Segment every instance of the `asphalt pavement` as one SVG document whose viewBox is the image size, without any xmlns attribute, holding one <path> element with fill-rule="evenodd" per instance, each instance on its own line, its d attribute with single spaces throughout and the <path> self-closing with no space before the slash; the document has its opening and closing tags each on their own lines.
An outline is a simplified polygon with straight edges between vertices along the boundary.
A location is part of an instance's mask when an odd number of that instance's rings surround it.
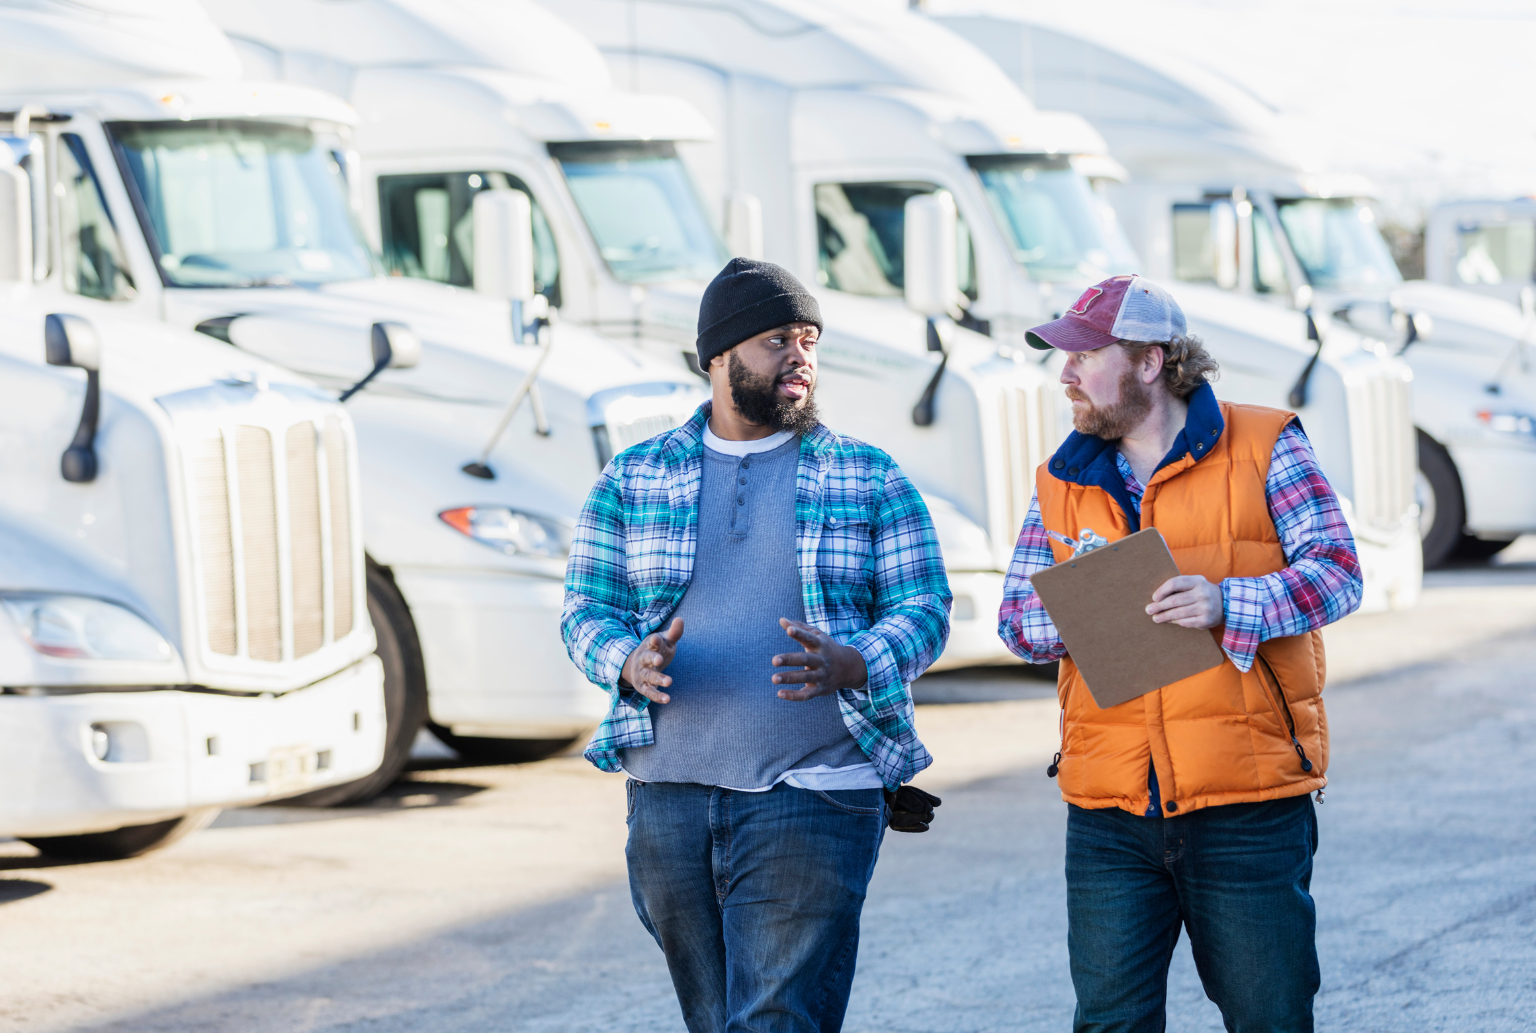
<svg viewBox="0 0 1536 1033">
<path fill-rule="evenodd" d="M 333 812 L 271 807 L 228 813 L 213 827 L 161 853 L 114 864 L 45 866 L 24 844 L 0 842 L 0 1030 L 6 1031 L 488 1033 L 492 1031 L 682 1031 L 661 955 L 633 914 L 623 876 L 623 780 L 596 773 L 575 756 L 506 768 L 459 768 L 426 750 L 418 768 L 374 805 Z M 1493 568 L 1433 574 L 1421 607 L 1404 613 L 1351 618 L 1329 632 L 1332 759 L 1314 880 L 1323 975 L 1317 1027 L 1352 1031 L 1529 1031 L 1536 1000 L 1536 548 Z M 1043 767 L 1054 745 L 1056 708 L 1049 684 L 1006 670 L 929 677 L 920 685 L 919 729 L 939 761 L 920 781 L 945 797 L 932 833 L 888 836 L 871 890 L 847 1031 L 862 1033 L 1068 1030 L 1073 1001 L 1066 960 L 1062 851 L 1064 808 Z M 1170 978 L 1169 1030 L 1221 1030 L 1182 942 Z"/>
</svg>

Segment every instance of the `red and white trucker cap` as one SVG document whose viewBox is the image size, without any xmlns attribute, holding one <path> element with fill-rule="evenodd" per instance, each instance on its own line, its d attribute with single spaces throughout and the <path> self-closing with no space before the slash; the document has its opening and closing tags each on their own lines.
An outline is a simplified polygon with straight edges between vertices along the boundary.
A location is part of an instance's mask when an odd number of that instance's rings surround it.
<svg viewBox="0 0 1536 1033">
<path fill-rule="evenodd" d="M 1138 275 L 1122 275 L 1109 278 L 1087 289 L 1059 319 L 1026 331 L 1026 342 L 1041 351 L 1053 348 L 1070 352 L 1093 350 L 1121 340 L 1148 342 L 1165 342 L 1186 333 L 1185 316 L 1176 301 L 1162 288 Z"/>
</svg>

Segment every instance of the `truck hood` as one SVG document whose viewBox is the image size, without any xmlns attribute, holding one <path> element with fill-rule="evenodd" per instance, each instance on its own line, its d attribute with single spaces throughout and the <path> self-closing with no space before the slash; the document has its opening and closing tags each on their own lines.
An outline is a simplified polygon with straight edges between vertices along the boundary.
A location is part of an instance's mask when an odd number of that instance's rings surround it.
<svg viewBox="0 0 1536 1033">
<path fill-rule="evenodd" d="M 104 313 L 100 305 L 69 296 L 54 295 L 44 300 L 20 288 L 8 294 L 0 290 L 0 352 L 27 361 L 44 362 L 44 321 L 50 312 L 68 312 L 88 318 L 97 333 L 102 346 L 101 375 L 103 386 L 112 393 L 151 407 L 157 398 L 181 390 L 203 387 L 214 381 L 248 381 L 256 379 L 292 385 L 295 389 L 319 393 L 319 389 L 310 381 L 286 369 L 198 334 L 118 313 Z"/>
<path fill-rule="evenodd" d="M 466 290 L 413 279 L 383 277 L 308 288 L 271 288 L 173 292 L 175 307 L 190 325 L 216 317 L 238 317 L 227 326 L 230 344 L 329 385 L 356 382 L 372 368 L 368 332 L 376 321 L 397 321 L 409 325 L 423 341 L 423 359 L 416 369 L 385 371 L 374 383 L 445 400 L 501 405 L 537 357 L 538 348 L 512 344 L 509 304 Z M 582 399 L 603 390 L 635 384 L 664 382 L 697 387 L 680 369 L 645 358 L 637 348 L 610 343 L 592 331 L 567 323 L 553 327 L 554 345 L 539 375 L 541 384 Z M 335 341 L 350 336 L 357 343 L 354 350 L 338 349 Z"/>
</svg>

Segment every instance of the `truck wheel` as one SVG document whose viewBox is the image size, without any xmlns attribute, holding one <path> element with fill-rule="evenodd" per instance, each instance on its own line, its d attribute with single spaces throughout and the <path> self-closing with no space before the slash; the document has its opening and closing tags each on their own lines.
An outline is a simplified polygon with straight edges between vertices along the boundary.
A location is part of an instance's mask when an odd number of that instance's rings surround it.
<svg viewBox="0 0 1536 1033">
<path fill-rule="evenodd" d="M 538 761 L 558 753 L 575 741 L 575 736 L 558 739 L 510 739 L 456 735 L 443 726 L 430 723 L 429 728 L 443 743 L 456 751 L 465 761 L 480 765 L 503 765 Z"/>
<path fill-rule="evenodd" d="M 1417 430 L 1419 476 L 1416 485 L 1416 494 L 1420 509 L 1420 526 L 1424 569 L 1439 567 L 1450 560 L 1462 540 L 1465 517 L 1464 501 L 1459 476 L 1447 450 L 1423 431 Z"/>
<path fill-rule="evenodd" d="M 111 831 L 74 835 L 43 837 L 21 837 L 25 841 L 47 856 L 63 860 L 93 861 L 126 859 L 168 846 L 187 835 L 205 827 L 219 814 L 219 807 L 197 809 L 182 816 L 151 824 L 128 826 Z"/>
<path fill-rule="evenodd" d="M 363 802 L 375 796 L 396 781 L 409 759 L 414 741 L 427 716 L 427 694 L 424 666 L 414 624 L 407 607 L 392 579 L 370 562 L 367 572 L 368 609 L 377 637 L 376 652 L 383 666 L 386 721 L 384 758 L 379 768 L 364 778 L 281 801 L 285 805 L 312 806 L 340 806 Z"/>
</svg>

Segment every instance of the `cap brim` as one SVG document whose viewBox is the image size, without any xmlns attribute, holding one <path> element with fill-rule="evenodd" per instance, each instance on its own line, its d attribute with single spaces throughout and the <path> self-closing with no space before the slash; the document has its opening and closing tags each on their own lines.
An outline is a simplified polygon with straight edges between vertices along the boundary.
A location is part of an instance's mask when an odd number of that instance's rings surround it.
<svg viewBox="0 0 1536 1033">
<path fill-rule="evenodd" d="M 1026 341 L 1031 347 L 1041 350 L 1056 349 L 1071 352 L 1094 350 L 1116 342 L 1117 338 L 1111 334 L 1091 328 L 1079 321 L 1068 317 L 1063 317 L 1054 321 L 1034 328 L 1026 332 Z"/>
</svg>

